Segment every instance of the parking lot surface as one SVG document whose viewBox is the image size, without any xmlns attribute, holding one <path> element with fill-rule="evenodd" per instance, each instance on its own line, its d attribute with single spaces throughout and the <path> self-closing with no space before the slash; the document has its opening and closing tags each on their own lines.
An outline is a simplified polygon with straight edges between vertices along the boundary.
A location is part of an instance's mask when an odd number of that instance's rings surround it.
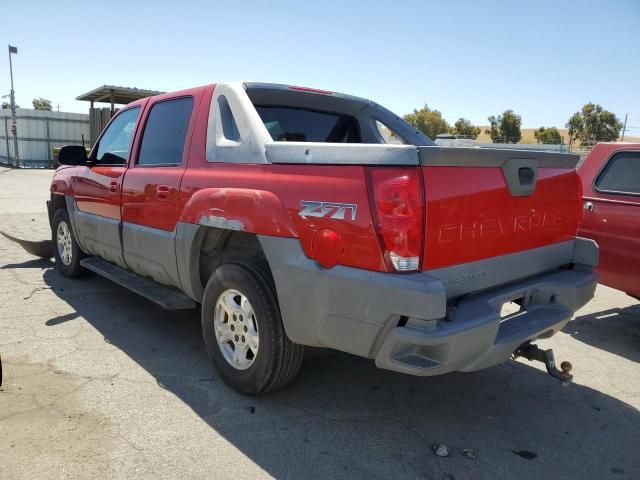
<svg viewBox="0 0 640 480">
<path fill-rule="evenodd" d="M 169 312 L 97 276 L 71 280 L 56 273 L 52 261 L 32 257 L 18 246 L 0 236 L 0 352 L 5 377 L 0 393 L 0 479 L 85 478 L 392 479 L 565 479 L 640 478 L 640 303 L 620 292 L 600 286 L 595 297 L 559 335 L 538 344 L 555 350 L 557 360 L 572 361 L 575 383 L 565 388 L 546 374 L 542 365 L 519 360 L 476 373 L 417 378 L 376 369 L 372 361 L 325 350 L 309 350 L 300 374 L 290 387 L 257 399 L 236 394 L 220 381 L 208 359 L 201 338 L 198 312 Z M 50 236 L 45 209 L 50 171 L 0 169 L 0 230 L 25 238 L 42 239 Z M 450 456 L 441 458 L 433 454 L 432 444 L 446 444 Z"/>
</svg>

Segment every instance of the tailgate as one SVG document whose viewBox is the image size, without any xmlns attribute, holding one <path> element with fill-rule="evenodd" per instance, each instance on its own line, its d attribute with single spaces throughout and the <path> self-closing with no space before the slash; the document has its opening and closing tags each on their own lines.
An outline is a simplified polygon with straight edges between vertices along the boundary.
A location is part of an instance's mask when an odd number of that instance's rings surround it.
<svg viewBox="0 0 640 480">
<path fill-rule="evenodd" d="M 426 206 L 426 238 L 424 244 L 423 270 L 429 270 L 527 250 L 574 239 L 581 216 L 581 187 L 575 169 L 579 157 L 575 155 L 541 152 L 474 148 L 419 147 L 419 154 L 424 182 Z"/>
</svg>

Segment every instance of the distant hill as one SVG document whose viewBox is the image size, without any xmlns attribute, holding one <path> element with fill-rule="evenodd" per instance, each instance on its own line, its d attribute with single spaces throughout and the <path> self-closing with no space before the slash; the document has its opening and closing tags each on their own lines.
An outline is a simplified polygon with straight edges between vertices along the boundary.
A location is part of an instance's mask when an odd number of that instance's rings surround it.
<svg viewBox="0 0 640 480">
<path fill-rule="evenodd" d="M 520 143 L 529 144 L 533 144 L 537 143 L 534 134 L 535 128 L 521 128 L 522 135 L 522 139 Z M 489 126 L 480 126 L 481 133 L 476 140 L 481 143 L 490 143 L 491 139 L 489 135 L 485 134 L 485 130 L 489 129 Z M 562 137 L 564 137 L 564 143 L 569 143 L 568 129 L 558 129 Z M 631 142 L 640 143 L 640 137 L 634 137 L 625 135 L 625 142 Z"/>
</svg>

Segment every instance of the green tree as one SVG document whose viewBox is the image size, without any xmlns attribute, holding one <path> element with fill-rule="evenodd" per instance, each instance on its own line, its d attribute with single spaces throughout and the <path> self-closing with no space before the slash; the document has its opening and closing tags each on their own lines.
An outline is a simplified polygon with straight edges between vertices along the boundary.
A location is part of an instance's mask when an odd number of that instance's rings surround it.
<svg viewBox="0 0 640 480">
<path fill-rule="evenodd" d="M 538 143 L 547 144 L 562 144 L 562 139 L 560 133 L 556 127 L 550 127 L 548 128 L 542 127 L 534 131 L 534 135 Z"/>
<path fill-rule="evenodd" d="M 569 144 L 573 144 L 574 140 L 578 138 L 579 133 L 582 129 L 582 117 L 580 112 L 576 112 L 571 116 L 569 120 L 565 126 L 568 130 L 569 140 Z"/>
<path fill-rule="evenodd" d="M 590 143 L 611 141 L 615 141 L 618 137 L 623 126 L 617 116 L 610 111 L 606 110 L 600 105 L 589 102 L 582 107 L 581 111 L 574 113 L 565 126 L 568 127 L 570 143 L 577 139 L 584 143 Z"/>
<path fill-rule="evenodd" d="M 415 109 L 412 113 L 405 115 L 404 118 L 407 122 L 414 126 L 430 138 L 435 139 L 438 134 L 449 132 L 450 126 L 443 117 L 440 111 L 431 109 L 425 104 L 423 108 L 419 110 Z"/>
<path fill-rule="evenodd" d="M 32 104 L 34 109 L 37 110 L 42 110 L 51 111 L 52 109 L 52 105 L 50 100 L 39 97 L 41 98 L 36 98 L 32 100 Z"/>
<path fill-rule="evenodd" d="M 463 118 L 459 118 L 451 129 L 451 133 L 455 135 L 460 136 L 470 137 L 476 139 L 480 133 L 481 129 L 475 126 L 468 120 Z"/>
<path fill-rule="evenodd" d="M 521 116 L 517 115 L 511 110 L 505 110 L 502 115 L 488 117 L 490 124 L 490 128 L 485 131 L 491 138 L 493 143 L 518 143 L 521 139 L 521 125 L 522 121 Z"/>
<path fill-rule="evenodd" d="M 11 107 L 11 106 L 10 102 L 6 101 L 3 101 L 1 105 L 1 109 L 10 109 Z M 21 107 L 17 104 L 16 104 L 15 108 L 19 108 Z"/>
</svg>

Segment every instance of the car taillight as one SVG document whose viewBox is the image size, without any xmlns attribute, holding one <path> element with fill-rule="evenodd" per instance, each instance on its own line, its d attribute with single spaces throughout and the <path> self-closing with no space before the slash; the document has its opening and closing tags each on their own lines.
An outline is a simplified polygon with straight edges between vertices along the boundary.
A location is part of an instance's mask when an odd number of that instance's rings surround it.
<svg viewBox="0 0 640 480">
<path fill-rule="evenodd" d="M 368 169 L 371 202 L 377 231 L 380 238 L 387 262 L 397 271 L 412 271 L 419 270 L 424 234 L 424 198 L 421 171 L 417 168 L 374 168 Z"/>
</svg>

